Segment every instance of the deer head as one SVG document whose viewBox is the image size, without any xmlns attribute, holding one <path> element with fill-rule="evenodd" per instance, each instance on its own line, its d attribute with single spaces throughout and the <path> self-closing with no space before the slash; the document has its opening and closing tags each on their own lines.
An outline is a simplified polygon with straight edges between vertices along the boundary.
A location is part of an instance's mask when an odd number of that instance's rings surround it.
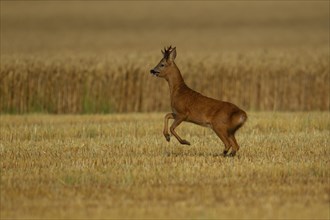
<svg viewBox="0 0 330 220">
<path fill-rule="evenodd" d="M 160 77 L 167 78 L 168 74 L 170 74 L 171 71 L 170 71 L 172 67 L 176 66 L 174 64 L 173 66 L 176 55 L 176 47 L 172 48 L 171 46 L 167 48 L 164 48 L 164 50 L 161 50 L 163 57 L 158 64 L 154 68 L 150 70 L 150 73 L 154 75 L 155 76 Z"/>
</svg>

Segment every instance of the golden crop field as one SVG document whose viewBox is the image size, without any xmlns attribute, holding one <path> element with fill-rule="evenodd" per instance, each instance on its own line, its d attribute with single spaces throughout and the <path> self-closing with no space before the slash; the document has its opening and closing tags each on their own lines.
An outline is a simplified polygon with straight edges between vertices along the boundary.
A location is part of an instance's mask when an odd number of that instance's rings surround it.
<svg viewBox="0 0 330 220">
<path fill-rule="evenodd" d="M 171 44 L 177 46 L 178 56 L 176 62 L 189 86 L 198 91 L 215 98 L 233 102 L 247 110 L 276 111 L 290 111 L 329 110 L 330 105 L 329 64 L 329 1 L 231 2 L 224 1 L 214 2 L 151 2 L 147 1 L 127 2 L 49 2 L 34 1 L 22 2 L 1 1 L 1 26 L 0 113 L 26 113 L 30 112 L 53 113 L 100 113 L 169 111 L 169 99 L 168 88 L 165 82 L 151 77 L 149 72 L 161 58 L 160 49 Z"/>
<path fill-rule="evenodd" d="M 1 192 L 1 218 L 176 218 L 207 218 L 226 219 L 230 218 L 303 219 L 329 219 L 329 201 L 330 197 L 329 176 L 329 148 L 330 112 L 298 113 L 286 113 L 264 112 L 262 113 L 250 113 L 248 122 L 238 133 L 237 138 L 242 147 L 235 158 L 227 158 L 220 156 L 224 146 L 211 130 L 184 122 L 178 129 L 178 133 L 191 142 L 192 146 L 182 146 L 173 138 L 169 144 L 162 135 L 163 115 L 158 113 L 148 114 L 80 115 L 4 115 L 0 116 Z"/>
</svg>

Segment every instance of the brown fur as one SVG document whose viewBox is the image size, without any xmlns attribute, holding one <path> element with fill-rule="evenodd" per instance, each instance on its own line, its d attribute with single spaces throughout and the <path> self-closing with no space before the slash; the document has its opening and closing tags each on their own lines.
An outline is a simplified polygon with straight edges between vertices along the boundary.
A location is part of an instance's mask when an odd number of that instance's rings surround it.
<svg viewBox="0 0 330 220">
<path fill-rule="evenodd" d="M 179 70 L 174 61 L 176 54 L 176 48 L 169 47 L 163 51 L 163 58 L 155 68 L 150 71 L 153 75 L 164 78 L 166 79 L 169 85 L 171 102 L 172 113 L 166 113 L 163 133 L 167 141 L 170 141 L 170 136 L 168 132 L 168 123 L 169 119 L 174 119 L 174 121 L 170 128 L 170 132 L 175 136 L 180 143 L 190 145 L 190 143 L 182 138 L 175 132 L 175 128 L 184 121 L 191 122 L 203 126 L 211 127 L 225 145 L 224 155 L 226 155 L 231 147 L 232 149 L 230 156 L 234 156 L 239 149 L 239 146 L 235 138 L 235 133 L 244 123 L 247 119 L 247 114 L 235 105 L 231 103 L 221 101 L 207 97 L 189 88 L 185 83 Z"/>
</svg>

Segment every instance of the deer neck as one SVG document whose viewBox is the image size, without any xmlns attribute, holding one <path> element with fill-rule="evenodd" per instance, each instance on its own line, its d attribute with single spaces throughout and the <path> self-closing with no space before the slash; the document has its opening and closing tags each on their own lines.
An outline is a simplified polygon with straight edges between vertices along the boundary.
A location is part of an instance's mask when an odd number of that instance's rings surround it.
<svg viewBox="0 0 330 220">
<path fill-rule="evenodd" d="M 166 79 L 168 81 L 171 97 L 175 94 L 176 94 L 179 89 L 186 86 L 186 85 L 182 76 L 179 69 L 178 68 L 174 62 L 173 65 L 173 69 L 169 75 Z"/>
</svg>

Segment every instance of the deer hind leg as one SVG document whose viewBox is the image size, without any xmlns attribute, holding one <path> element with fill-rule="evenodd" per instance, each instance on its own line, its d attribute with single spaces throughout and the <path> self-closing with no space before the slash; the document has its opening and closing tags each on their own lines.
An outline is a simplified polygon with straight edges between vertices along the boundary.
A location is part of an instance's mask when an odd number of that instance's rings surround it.
<svg viewBox="0 0 330 220">
<path fill-rule="evenodd" d="M 231 142 L 228 134 L 227 129 L 224 129 L 220 127 L 219 128 L 215 127 L 213 127 L 213 129 L 214 131 L 224 144 L 225 146 L 225 148 L 223 152 L 223 156 L 226 156 L 232 145 L 231 146 Z"/>
<path fill-rule="evenodd" d="M 244 124 L 247 119 L 247 114 L 243 111 L 242 111 L 238 114 L 234 115 L 233 120 L 233 124 L 232 128 L 228 130 L 230 143 L 232 147 L 232 151 L 230 154 L 230 156 L 235 156 L 236 152 L 238 151 L 240 147 L 237 142 L 235 136 L 235 132 Z"/>
<path fill-rule="evenodd" d="M 170 132 L 174 135 L 181 144 L 185 145 L 189 145 L 191 144 L 187 141 L 182 139 L 181 138 L 175 131 L 175 128 L 184 121 L 184 118 L 183 118 L 176 116 L 174 119 L 174 121 L 170 128 Z"/>
<path fill-rule="evenodd" d="M 170 134 L 168 132 L 168 125 L 169 119 L 174 119 L 175 116 L 174 113 L 169 113 L 165 115 L 164 122 L 164 126 L 163 133 L 165 137 L 168 142 L 170 141 Z"/>
<path fill-rule="evenodd" d="M 235 156 L 237 151 L 238 151 L 240 147 L 239 146 L 234 135 L 235 134 L 231 134 L 230 136 L 229 134 L 229 140 L 231 144 L 232 148 L 232 150 L 229 156 Z"/>
</svg>

